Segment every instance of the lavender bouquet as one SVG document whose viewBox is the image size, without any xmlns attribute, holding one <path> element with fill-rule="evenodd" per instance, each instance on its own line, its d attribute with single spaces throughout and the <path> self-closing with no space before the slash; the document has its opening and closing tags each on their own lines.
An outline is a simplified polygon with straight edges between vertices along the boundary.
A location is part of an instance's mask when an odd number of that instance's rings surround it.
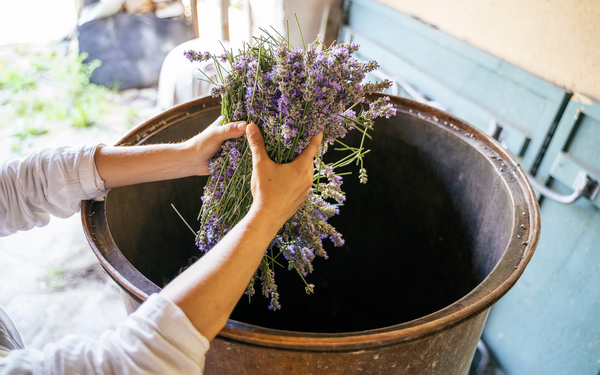
<svg viewBox="0 0 600 375">
<path fill-rule="evenodd" d="M 236 53 L 226 50 L 221 56 L 189 50 L 184 55 L 191 61 L 214 60 L 217 70 L 217 81 L 205 77 L 213 84 L 212 97 L 222 97 L 223 123 L 243 120 L 257 124 L 261 130 L 269 157 L 277 163 L 289 163 L 307 146 L 312 136 L 324 130 L 323 142 L 315 160 L 313 186 L 304 204 L 280 230 L 267 249 L 259 267 L 249 284 L 246 293 L 254 296 L 256 280 L 260 279 L 263 295 L 271 300 L 269 309 L 281 309 L 275 278 L 275 266 L 287 261 L 288 269 L 296 271 L 304 281 L 306 293 L 313 293 L 315 286 L 304 279 L 312 270 L 315 256 L 328 258 L 321 241 L 328 237 L 337 247 L 344 244 L 342 237 L 326 220 L 339 213 L 339 208 L 345 200 L 345 193 L 341 190 L 342 174 L 335 173 L 337 168 L 356 163 L 361 183 L 368 182 L 362 158 L 369 152 L 362 147 L 375 117 L 395 115 L 395 110 L 386 96 L 366 105 L 364 95 L 390 88 L 391 82 L 362 83 L 366 73 L 378 68 L 377 62 L 360 62 L 351 55 L 359 49 L 357 45 L 350 43 L 326 46 L 318 39 L 306 48 L 293 48 L 283 36 L 270 34 L 263 30 L 264 34 Z M 201 252 L 207 252 L 232 228 L 245 216 L 252 202 L 250 186 L 252 162 L 249 146 L 245 137 L 226 141 L 209 164 L 210 177 L 205 187 L 199 219 L 201 225 L 195 240 Z M 341 141 L 348 132 L 354 130 L 362 133 L 360 145 L 350 146 Z M 335 162 L 326 164 L 322 160 L 330 145 L 341 152 Z"/>
</svg>

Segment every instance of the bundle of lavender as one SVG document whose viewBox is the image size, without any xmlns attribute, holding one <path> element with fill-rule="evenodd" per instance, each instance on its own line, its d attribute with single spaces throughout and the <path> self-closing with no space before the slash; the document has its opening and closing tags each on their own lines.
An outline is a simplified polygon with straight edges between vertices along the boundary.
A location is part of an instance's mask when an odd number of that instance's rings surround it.
<svg viewBox="0 0 600 375">
<path fill-rule="evenodd" d="M 263 31 L 265 35 L 254 39 L 253 45 L 247 45 L 236 53 L 227 50 L 220 56 L 188 50 L 184 55 L 191 61 L 214 60 L 218 73 L 216 82 L 207 77 L 215 86 L 212 91 L 212 97 L 221 96 L 223 122 L 244 121 L 256 123 L 261 130 L 270 158 L 277 163 L 289 163 L 307 146 L 312 136 L 322 131 L 324 135 L 322 146 L 314 161 L 314 182 L 306 201 L 290 220 L 282 227 L 267 249 L 259 267 L 249 284 L 246 293 L 251 297 L 255 292 L 254 287 L 257 279 L 261 281 L 263 295 L 271 300 L 269 309 L 280 309 L 274 269 L 285 259 L 290 270 L 295 270 L 305 282 L 307 294 L 314 292 L 314 286 L 304 279 L 313 270 L 312 260 L 317 256 L 328 258 L 321 241 L 328 237 L 337 247 L 344 244 L 342 237 L 326 220 L 338 213 L 346 194 L 341 190 L 342 176 L 336 173 L 337 168 L 355 163 L 359 170 L 360 181 L 366 184 L 367 176 L 362 159 L 368 151 L 362 146 L 376 117 L 395 115 L 395 110 L 386 96 L 366 105 L 365 95 L 390 87 L 390 81 L 362 84 L 366 73 L 377 69 L 378 64 L 373 61 L 366 63 L 358 61 L 351 55 L 359 49 L 354 43 L 344 43 L 327 47 L 318 39 L 306 48 L 293 48 L 282 35 L 275 36 Z M 244 217 L 252 203 L 250 184 L 252 169 L 251 153 L 246 138 L 227 140 L 209 164 L 210 177 L 204 189 L 199 219 L 201 226 L 196 238 L 197 245 L 202 252 L 207 252 L 232 228 Z M 361 144 L 353 148 L 341 141 L 348 132 L 354 130 L 362 133 Z M 326 164 L 321 160 L 330 145 L 342 152 L 335 162 Z"/>
</svg>

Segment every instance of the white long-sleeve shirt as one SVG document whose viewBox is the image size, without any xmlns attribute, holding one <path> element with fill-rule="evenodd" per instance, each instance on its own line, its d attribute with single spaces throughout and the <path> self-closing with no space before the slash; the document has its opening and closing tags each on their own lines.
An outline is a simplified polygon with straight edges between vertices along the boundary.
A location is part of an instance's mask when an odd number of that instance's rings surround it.
<svg viewBox="0 0 600 375">
<path fill-rule="evenodd" d="M 155 293 L 113 331 L 107 331 L 97 340 L 78 335 L 70 335 L 55 343 L 48 344 L 43 350 L 33 349 L 14 350 L 6 357 L 0 359 L 0 374 L 201 374 L 204 367 L 205 354 L 209 347 L 209 341 L 198 332 L 183 312 L 174 304 Z M 0 163 L 0 236 L 48 224 L 50 214 L 60 217 L 67 217 L 79 211 L 80 201 L 97 197 L 105 193 L 104 184 L 95 167 L 94 156 L 97 145 L 77 148 L 66 147 L 55 149 L 47 149 L 31 154 L 23 159 L 14 157 Z"/>
<path fill-rule="evenodd" d="M 1 161 L 0 178 L 0 236 L 6 236 L 15 232 L 30 229 L 36 226 L 40 227 L 48 224 L 51 215 L 63 218 L 69 217 L 79 211 L 80 201 L 95 198 L 105 193 L 104 184 L 95 167 L 94 156 L 97 145 L 76 148 L 66 147 L 55 149 L 46 149 L 33 153 L 22 159 L 15 156 Z"/>
</svg>

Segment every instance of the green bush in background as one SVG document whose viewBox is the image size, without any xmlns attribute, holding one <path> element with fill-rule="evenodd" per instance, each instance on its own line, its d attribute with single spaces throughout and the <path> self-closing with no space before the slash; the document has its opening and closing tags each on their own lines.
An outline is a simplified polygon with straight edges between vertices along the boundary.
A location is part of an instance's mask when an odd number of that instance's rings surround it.
<svg viewBox="0 0 600 375">
<path fill-rule="evenodd" d="M 95 124 L 109 109 L 114 93 L 118 91 L 118 87 L 111 89 L 90 82 L 91 73 L 102 64 L 97 60 L 87 63 L 83 62 L 87 56 L 73 52 L 65 51 L 57 46 L 40 52 L 34 52 L 26 47 L 16 47 L 15 54 L 9 57 L 0 58 L 0 127 L 12 127 L 10 133 L 14 140 L 11 147 L 13 152 L 21 153 L 30 137 L 47 133 L 52 127 L 59 126 L 88 127 Z M 129 122 L 136 114 L 128 112 Z"/>
</svg>

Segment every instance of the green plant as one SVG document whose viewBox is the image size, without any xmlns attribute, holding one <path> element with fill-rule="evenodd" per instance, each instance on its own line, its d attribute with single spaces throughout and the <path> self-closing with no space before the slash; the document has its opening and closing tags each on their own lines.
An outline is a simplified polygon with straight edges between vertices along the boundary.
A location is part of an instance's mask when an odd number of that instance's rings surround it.
<svg viewBox="0 0 600 375">
<path fill-rule="evenodd" d="M 111 112 L 114 105 L 111 101 L 118 88 L 118 83 L 111 89 L 90 82 L 90 78 L 94 70 L 101 65 L 100 61 L 84 62 L 88 55 L 62 51 L 57 46 L 42 52 L 33 52 L 28 48 L 19 46 L 11 57 L 0 59 L 0 102 L 0 106 L 0 128 L 8 128 L 13 141 L 11 148 L 14 152 L 20 153 L 26 148 L 28 140 L 32 137 L 46 133 L 55 126 L 87 127 L 96 123 L 105 115 Z M 132 122 L 134 116 L 127 112 L 123 117 L 128 123 Z"/>
<path fill-rule="evenodd" d="M 26 147 L 29 147 L 31 137 L 45 134 L 48 132 L 48 128 L 43 125 L 28 124 L 24 124 L 23 126 L 15 131 L 11 135 L 15 140 L 11 146 L 11 152 L 15 154 L 22 154 L 25 150 Z"/>
<path fill-rule="evenodd" d="M 43 278 L 47 281 L 51 289 L 55 290 L 59 290 L 65 287 L 64 277 L 66 270 L 58 266 L 54 266 L 49 268 Z"/>
<path fill-rule="evenodd" d="M 24 140 L 31 136 L 36 136 L 40 135 L 45 134 L 49 131 L 48 130 L 45 126 L 41 125 L 35 126 L 37 125 L 28 125 L 19 130 L 12 134 L 12 136 L 18 139 L 23 140 Z"/>
<path fill-rule="evenodd" d="M 9 68 L 6 61 L 0 60 L 0 89 L 7 89 L 12 94 L 20 92 L 24 90 L 35 88 L 36 82 L 38 80 L 38 76 L 35 70 L 31 69 L 21 70 L 14 70 Z"/>
<path fill-rule="evenodd" d="M 138 115 L 138 111 L 134 108 L 131 108 L 131 107 L 127 109 L 126 113 L 125 117 L 126 115 L 127 122 L 131 123 L 135 120 Z"/>
</svg>

